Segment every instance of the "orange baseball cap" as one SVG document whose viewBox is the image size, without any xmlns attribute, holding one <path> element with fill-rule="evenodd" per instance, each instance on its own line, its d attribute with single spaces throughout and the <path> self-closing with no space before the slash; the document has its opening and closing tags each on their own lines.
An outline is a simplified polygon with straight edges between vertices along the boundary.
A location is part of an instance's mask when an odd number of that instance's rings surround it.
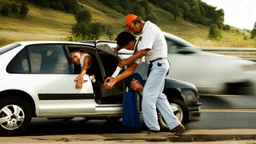
<svg viewBox="0 0 256 144">
<path fill-rule="evenodd" d="M 133 20 L 137 18 L 137 16 L 133 14 L 128 14 L 125 18 L 125 25 L 123 26 L 126 26 L 130 24 Z"/>
</svg>

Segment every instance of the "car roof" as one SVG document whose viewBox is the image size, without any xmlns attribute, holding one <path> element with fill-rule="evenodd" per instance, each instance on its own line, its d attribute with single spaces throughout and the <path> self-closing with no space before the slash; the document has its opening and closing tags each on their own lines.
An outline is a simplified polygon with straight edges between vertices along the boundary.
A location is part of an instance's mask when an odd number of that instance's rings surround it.
<svg viewBox="0 0 256 144">
<path fill-rule="evenodd" d="M 165 32 L 163 32 L 165 37 L 168 38 L 169 38 L 177 42 L 178 42 L 183 45 L 187 47 L 196 47 L 194 45 L 183 39 L 169 33 Z"/>
<path fill-rule="evenodd" d="M 92 44 L 88 43 L 77 42 L 67 41 L 18 41 L 20 42 L 16 42 L 14 43 L 18 43 L 22 45 L 26 45 L 39 44 L 79 44 L 82 45 L 80 44 L 85 45 L 89 45 L 94 46 Z"/>
<path fill-rule="evenodd" d="M 114 53 L 111 47 L 110 46 L 111 44 L 115 44 L 116 42 L 108 40 L 89 40 L 81 42 L 64 41 L 25 41 L 15 42 L 13 43 L 20 44 L 20 46 L 36 45 L 39 44 L 63 44 L 70 45 L 75 44 L 73 45 L 89 46 L 93 48 L 97 48 L 96 49 L 104 51 L 110 54 L 114 55 Z"/>
</svg>

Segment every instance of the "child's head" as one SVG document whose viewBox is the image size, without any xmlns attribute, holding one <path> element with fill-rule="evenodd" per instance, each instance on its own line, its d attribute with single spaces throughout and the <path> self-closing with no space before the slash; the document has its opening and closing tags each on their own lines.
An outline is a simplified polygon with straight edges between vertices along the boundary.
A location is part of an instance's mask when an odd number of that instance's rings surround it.
<svg viewBox="0 0 256 144">
<path fill-rule="evenodd" d="M 73 64 L 79 65 L 80 64 L 81 52 L 79 50 L 75 49 L 74 50 L 70 50 L 70 54 L 71 58 Z"/>
<path fill-rule="evenodd" d="M 136 42 L 136 40 L 135 35 L 134 37 L 131 33 L 124 31 L 120 33 L 119 33 L 116 39 L 117 43 L 117 45 L 121 47 L 129 50 L 133 50 L 134 46 Z"/>
</svg>

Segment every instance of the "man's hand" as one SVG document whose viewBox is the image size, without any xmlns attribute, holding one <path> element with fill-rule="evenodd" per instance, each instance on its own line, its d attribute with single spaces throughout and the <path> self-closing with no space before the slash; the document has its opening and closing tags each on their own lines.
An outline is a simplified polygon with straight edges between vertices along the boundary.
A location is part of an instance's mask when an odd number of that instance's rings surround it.
<svg viewBox="0 0 256 144">
<path fill-rule="evenodd" d="M 79 76 L 75 79 L 76 83 L 76 87 L 77 89 L 81 89 L 83 84 L 83 79 L 84 81 L 83 76 Z"/>
<path fill-rule="evenodd" d="M 130 89 L 136 91 L 142 92 L 144 87 L 142 85 L 139 81 L 133 78 L 131 82 L 130 83 Z"/>
<path fill-rule="evenodd" d="M 118 65 L 121 69 L 122 68 L 126 65 L 128 64 L 128 60 L 127 59 L 122 59 L 121 62 L 120 60 Z"/>
<path fill-rule="evenodd" d="M 106 89 L 112 89 L 112 88 L 115 84 L 117 82 L 114 78 L 110 77 L 109 77 L 105 79 L 103 87 Z"/>
</svg>

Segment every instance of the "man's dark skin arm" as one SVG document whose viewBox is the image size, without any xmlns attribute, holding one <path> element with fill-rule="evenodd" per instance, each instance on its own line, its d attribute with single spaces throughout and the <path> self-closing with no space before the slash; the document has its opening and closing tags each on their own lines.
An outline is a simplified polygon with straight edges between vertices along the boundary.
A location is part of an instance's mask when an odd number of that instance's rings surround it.
<svg viewBox="0 0 256 144">
<path fill-rule="evenodd" d="M 116 48 L 114 48 L 114 55 L 117 56 L 119 50 L 121 50 L 123 48 L 120 46 L 118 44 Z"/>
<path fill-rule="evenodd" d="M 126 70 L 114 78 L 113 77 L 109 77 L 105 79 L 104 84 L 104 88 L 106 89 L 110 89 L 118 82 L 128 77 L 133 74 L 133 73 L 138 65 L 137 63 L 132 63 Z"/>
<path fill-rule="evenodd" d="M 129 64 L 134 61 L 138 59 L 143 57 L 143 56 L 147 55 L 147 52 L 151 49 L 146 49 L 138 51 L 130 57 L 122 60 L 118 62 L 120 63 L 117 65 L 121 68 L 122 68 L 126 65 Z"/>
</svg>

